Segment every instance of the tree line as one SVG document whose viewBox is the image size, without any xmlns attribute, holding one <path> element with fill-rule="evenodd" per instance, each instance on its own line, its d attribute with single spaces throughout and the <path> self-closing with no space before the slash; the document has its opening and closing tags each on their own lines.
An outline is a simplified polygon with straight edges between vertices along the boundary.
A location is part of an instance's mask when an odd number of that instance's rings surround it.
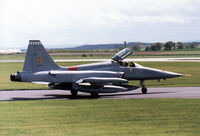
<svg viewBox="0 0 200 136">
<path fill-rule="evenodd" d="M 167 51 L 174 50 L 190 49 L 196 48 L 198 45 L 198 43 L 197 42 L 193 42 L 188 44 L 186 44 L 182 42 L 175 42 L 169 41 L 165 43 L 158 42 L 154 43 L 150 46 L 146 46 L 144 50 L 147 51 L 156 51 L 169 50 Z M 140 43 L 136 43 L 138 44 L 134 44 L 131 48 L 135 51 L 141 51 L 142 47 L 142 44 Z M 122 46 L 121 46 L 119 50 L 123 49 L 124 48 L 126 47 Z"/>
</svg>

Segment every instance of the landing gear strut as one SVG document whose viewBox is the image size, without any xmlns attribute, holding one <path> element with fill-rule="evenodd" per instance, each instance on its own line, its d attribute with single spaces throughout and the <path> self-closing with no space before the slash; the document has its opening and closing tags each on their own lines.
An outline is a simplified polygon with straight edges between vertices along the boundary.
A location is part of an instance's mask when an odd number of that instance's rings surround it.
<svg viewBox="0 0 200 136">
<path fill-rule="evenodd" d="M 143 94 L 146 94 L 147 93 L 147 89 L 144 84 L 144 80 L 142 80 L 141 79 L 140 84 L 142 88 L 141 90 Z"/>
<path fill-rule="evenodd" d="M 71 94 L 73 97 L 77 96 L 78 92 L 77 90 L 71 90 Z"/>
<path fill-rule="evenodd" d="M 91 92 L 91 97 L 96 98 L 100 97 L 98 96 L 100 95 L 96 92 Z"/>
</svg>

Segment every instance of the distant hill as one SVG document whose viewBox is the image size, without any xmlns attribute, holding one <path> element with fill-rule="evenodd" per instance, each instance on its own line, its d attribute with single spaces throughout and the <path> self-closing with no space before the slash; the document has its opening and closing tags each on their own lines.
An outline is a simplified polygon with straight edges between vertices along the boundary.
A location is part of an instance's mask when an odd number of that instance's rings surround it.
<svg viewBox="0 0 200 136">
<path fill-rule="evenodd" d="M 69 47 L 69 45 L 67 49 L 66 46 L 63 48 L 60 47 L 61 48 L 46 48 L 49 50 L 54 50 L 65 49 L 86 50 L 96 50 L 100 49 L 98 50 L 105 49 L 118 49 L 122 46 L 124 45 L 121 43 L 112 43 L 110 44 L 88 44 L 75 47 Z M 140 43 L 144 46 L 150 46 L 154 43 L 137 42 L 129 42 L 125 44 L 127 45 L 125 46 L 129 47 L 134 45 L 135 44 Z M 192 42 L 184 42 L 184 44 L 188 45 Z M 58 45 L 53 45 L 55 46 L 50 45 L 53 47 L 58 47 L 60 46 Z M 26 49 L 21 49 L 22 52 L 26 52 Z M 200 42 L 197 42 L 199 46 L 200 46 Z"/>
<path fill-rule="evenodd" d="M 90 44 L 86 45 L 83 45 L 75 47 L 69 48 L 64 48 L 67 49 L 81 49 L 79 50 L 83 49 L 88 50 L 103 49 L 119 49 L 122 45 L 123 47 L 123 44 L 117 43 L 114 43 L 110 44 L 95 44 L 91 45 L 93 44 L 89 45 Z M 129 42 L 125 44 L 127 45 L 125 46 L 129 47 L 134 45 L 138 43 L 140 43 L 144 46 L 151 46 L 153 43 L 136 42 Z M 183 42 L 187 45 L 188 45 L 192 42 Z M 200 44 L 200 42 L 196 42 L 198 43 L 199 46 Z"/>
<path fill-rule="evenodd" d="M 91 45 L 93 44 L 89 45 L 82 45 L 77 47 L 67 48 L 68 49 L 84 49 L 88 50 L 101 49 L 119 49 L 122 45 L 123 47 L 123 44 L 115 43 L 117 44 L 112 43 L 114 44 L 97 44 Z M 132 45 L 139 43 L 137 42 L 129 42 L 125 45 L 128 46 L 129 47 L 130 46 L 134 46 Z M 141 43 L 142 45 L 147 46 L 153 44 L 151 43 Z"/>
</svg>

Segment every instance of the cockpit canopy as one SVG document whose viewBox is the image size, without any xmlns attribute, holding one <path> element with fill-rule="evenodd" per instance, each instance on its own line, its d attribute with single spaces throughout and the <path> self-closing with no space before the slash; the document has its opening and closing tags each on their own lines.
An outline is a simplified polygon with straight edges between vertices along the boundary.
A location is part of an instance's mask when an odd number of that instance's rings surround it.
<svg viewBox="0 0 200 136">
<path fill-rule="evenodd" d="M 119 61 L 124 59 L 133 53 L 133 51 L 131 49 L 127 48 L 126 48 L 122 50 L 113 56 L 112 59 L 116 61 Z"/>
<path fill-rule="evenodd" d="M 132 62 L 128 62 L 124 61 L 125 62 L 121 61 L 118 61 L 119 65 L 122 67 L 142 67 L 142 66 L 136 63 L 131 61 Z"/>
</svg>

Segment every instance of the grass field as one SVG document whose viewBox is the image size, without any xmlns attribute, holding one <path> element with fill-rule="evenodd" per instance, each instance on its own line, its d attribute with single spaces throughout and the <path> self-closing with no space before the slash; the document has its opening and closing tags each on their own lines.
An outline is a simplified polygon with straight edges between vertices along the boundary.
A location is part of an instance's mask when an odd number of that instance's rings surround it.
<svg viewBox="0 0 200 136">
<path fill-rule="evenodd" d="M 52 100 L 22 101 L 0 102 L 0 135 L 3 136 L 100 136 L 131 136 L 135 135 L 142 136 L 200 136 L 200 99 L 131 99 L 129 100 Z"/>
<path fill-rule="evenodd" d="M 199 80 L 200 74 L 200 63 L 198 62 L 140 62 L 138 63 L 148 67 L 156 68 L 184 74 L 191 74 L 191 76 L 181 77 L 180 78 L 168 79 L 165 81 L 161 80 L 160 82 L 155 81 L 157 80 L 150 81 L 146 81 L 145 83 L 147 87 L 165 87 L 169 86 L 173 87 L 180 86 L 200 86 Z M 4 90 L 23 89 L 50 89 L 45 85 L 40 85 L 29 83 L 25 83 L 11 82 L 9 78 L 11 73 L 15 73 L 19 70 L 22 70 L 23 64 L 23 63 L 18 62 L 20 63 L 0 63 L 0 90 Z M 93 62 L 65 62 L 61 63 L 57 63 L 60 65 L 65 66 L 77 65 L 80 64 L 91 63 Z M 139 85 L 139 81 L 130 81 L 130 84 Z"/>
</svg>

